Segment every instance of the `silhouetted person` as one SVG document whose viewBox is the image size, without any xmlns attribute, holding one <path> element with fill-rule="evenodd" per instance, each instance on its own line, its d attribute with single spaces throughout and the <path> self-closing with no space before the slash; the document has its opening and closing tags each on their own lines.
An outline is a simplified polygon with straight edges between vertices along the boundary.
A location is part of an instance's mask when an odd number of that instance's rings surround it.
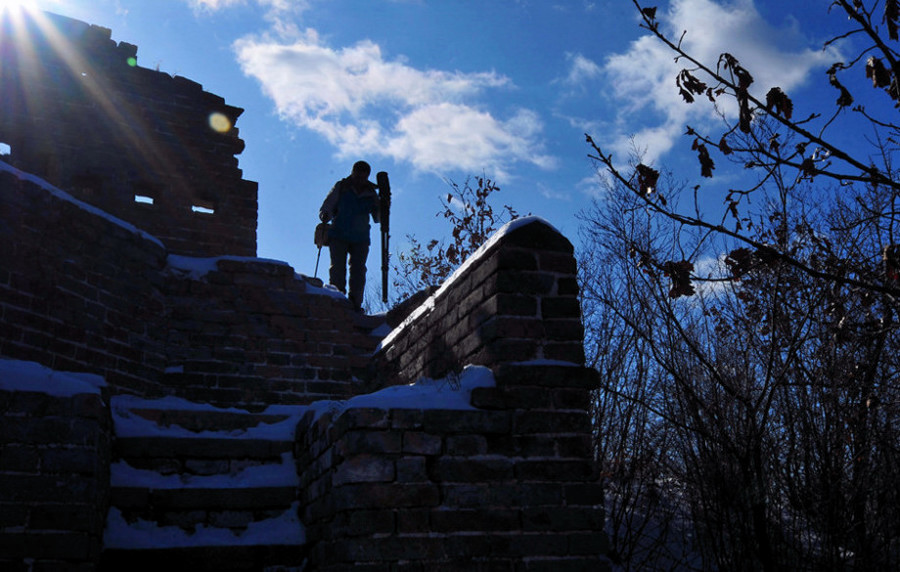
<svg viewBox="0 0 900 572">
<path fill-rule="evenodd" d="M 370 215 L 375 222 L 379 222 L 379 200 L 375 184 L 368 180 L 371 170 L 370 164 L 360 160 L 353 165 L 351 175 L 337 182 L 325 198 L 319 213 L 320 219 L 324 222 L 332 222 L 328 236 L 331 264 L 329 272 L 330 283 L 346 294 L 346 278 L 348 254 L 350 272 L 348 297 L 356 311 L 361 310 L 366 280 L 366 264 L 370 243 Z"/>
</svg>

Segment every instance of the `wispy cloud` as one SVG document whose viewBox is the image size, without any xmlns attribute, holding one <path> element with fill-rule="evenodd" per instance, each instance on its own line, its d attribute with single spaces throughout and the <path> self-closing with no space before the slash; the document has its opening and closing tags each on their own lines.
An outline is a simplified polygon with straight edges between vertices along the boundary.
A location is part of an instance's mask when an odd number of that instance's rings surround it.
<svg viewBox="0 0 900 572">
<path fill-rule="evenodd" d="M 284 119 L 320 134 L 343 156 L 387 156 L 399 162 L 407 162 L 418 170 L 443 173 L 449 170 L 487 171 L 500 178 L 509 176 L 517 163 L 529 163 L 542 168 L 552 168 L 556 161 L 542 150 L 542 121 L 538 114 L 528 109 L 509 109 L 502 116 L 488 109 L 485 103 L 487 91 L 515 89 L 510 79 L 493 71 L 466 73 L 455 71 L 415 68 L 400 58 L 386 58 L 377 44 L 367 40 L 345 47 L 332 47 L 325 44 L 313 29 L 289 39 L 266 37 L 247 37 L 234 43 L 244 73 L 257 79 Z"/>
<path fill-rule="evenodd" d="M 596 63 L 583 55 L 579 53 L 570 53 L 565 55 L 569 65 L 568 75 L 562 81 L 570 86 L 580 86 L 586 81 L 598 78 L 602 75 L 603 71 L 601 67 Z"/>
<path fill-rule="evenodd" d="M 256 4 L 265 9 L 275 12 L 286 12 L 302 10 L 308 8 L 308 0 L 187 0 L 188 4 L 195 10 L 214 11 L 238 5 L 251 4 Z"/>
<path fill-rule="evenodd" d="M 779 86 L 789 93 L 807 80 L 813 71 L 831 64 L 838 57 L 834 50 L 822 51 L 820 46 L 813 46 L 793 28 L 777 28 L 765 21 L 756 9 L 753 0 L 716 1 L 712 0 L 672 0 L 667 12 L 657 14 L 662 29 L 669 37 L 677 39 L 686 30 L 682 43 L 686 51 L 704 62 L 716 62 L 723 52 L 730 52 L 754 75 L 755 83 L 753 87 L 763 93 L 773 86 Z M 646 35 L 631 43 L 627 51 L 608 57 L 603 66 L 617 110 L 618 125 L 613 150 L 622 157 L 632 149 L 632 136 L 645 149 L 644 161 L 653 162 L 667 152 L 684 132 L 684 124 L 707 125 L 715 118 L 712 106 L 699 102 L 692 105 L 685 104 L 675 86 L 674 77 L 685 65 L 674 62 L 674 53 L 654 37 Z"/>
<path fill-rule="evenodd" d="M 221 10 L 238 6 L 253 5 L 263 10 L 266 19 L 272 27 L 272 31 L 280 36 L 295 35 L 299 32 L 294 18 L 309 9 L 313 0 L 185 0 L 195 13 L 199 14 L 216 12 Z"/>
</svg>

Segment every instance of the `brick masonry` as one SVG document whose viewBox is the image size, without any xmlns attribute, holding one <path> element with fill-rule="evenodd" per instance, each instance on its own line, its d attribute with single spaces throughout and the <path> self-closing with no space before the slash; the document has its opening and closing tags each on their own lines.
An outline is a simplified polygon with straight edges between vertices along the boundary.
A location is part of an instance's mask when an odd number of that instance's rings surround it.
<svg viewBox="0 0 900 572">
<path fill-rule="evenodd" d="M 397 334 L 386 340 L 376 358 L 378 374 L 375 387 L 402 381 L 408 383 L 420 377 L 440 378 L 450 372 L 458 371 L 469 362 L 492 367 L 500 363 L 539 360 L 562 361 L 580 365 L 584 364 L 583 335 L 573 245 L 550 226 L 539 219 L 517 227 L 495 242 L 453 278 L 451 287 L 443 287 L 423 303 L 429 310 L 422 312 Z"/>
<path fill-rule="evenodd" d="M 4 54 L 0 75 L 0 141 L 11 148 L 4 161 L 31 173 L 35 173 L 78 198 L 153 233 L 174 252 L 199 256 L 230 254 L 256 256 L 257 184 L 243 179 L 236 156 L 245 148 L 234 125 L 243 110 L 226 104 L 222 98 L 202 90 L 202 86 L 187 79 L 137 65 L 137 46 L 111 40 L 111 30 L 47 13 L 27 14 L 19 18 L 0 18 L 0 53 Z M 223 127 L 213 129 L 210 118 L 218 118 Z"/>
<path fill-rule="evenodd" d="M 258 410 L 271 403 L 304 405 L 322 399 L 341 399 L 426 377 L 450 376 L 469 363 L 492 368 L 498 387 L 473 390 L 471 410 L 353 410 L 300 423 L 296 445 L 303 521 L 307 527 L 311 569 L 338 570 L 365 563 L 368 570 L 607 570 L 601 494 L 594 481 L 588 403 L 595 379 L 584 363 L 575 261 L 571 243 L 539 218 L 515 224 L 418 309 L 379 346 L 378 321 L 354 315 L 347 300 L 331 294 L 284 263 L 255 259 L 256 185 L 241 179 L 234 155 L 243 148 L 233 124 L 240 112 L 190 81 L 127 64 L 137 48 L 110 40 L 109 30 L 66 19 L 54 19 L 86 67 L 73 70 L 37 38 L 32 38 L 42 64 L 20 76 L 16 61 L 0 70 L 0 137 L 13 151 L 2 160 L 56 185 L 0 167 L 0 357 L 36 362 L 54 370 L 97 374 L 109 384 L 107 393 L 64 398 L 28 391 L 0 393 L 0 564 L 5 569 L 95 569 L 107 499 L 110 440 L 108 395 L 180 396 L 193 401 Z M 109 109 L 100 92 L 118 104 L 132 96 L 136 106 L 114 106 L 122 112 L 86 137 L 79 115 Z M 204 119 L 214 109 L 229 117 L 232 130 L 210 133 Z M 215 206 L 205 220 L 189 210 L 196 203 Z M 15 53 L 8 27 L 1 35 L 4 53 Z M 50 122 L 61 127 L 52 138 L 36 127 Z M 132 200 L 141 193 L 155 199 L 152 208 Z M 42 104 L 23 107 L 26 92 Z"/>
<path fill-rule="evenodd" d="M 497 370 L 497 387 L 475 389 L 471 401 L 481 409 L 459 410 L 349 409 L 338 415 L 307 416 L 298 430 L 297 456 L 301 482 L 302 517 L 312 547 L 309 564 L 316 570 L 348 570 L 362 565 L 374 570 L 608 570 L 602 491 L 595 480 L 590 424 L 585 407 L 595 381 L 593 372 L 579 366 L 504 366 Z"/>
<path fill-rule="evenodd" d="M 84 371 L 104 376 L 113 393 L 125 392 L 148 396 L 170 394 L 210 403 L 262 407 L 273 402 L 303 404 L 321 398 L 344 398 L 359 392 L 360 379 L 368 371 L 369 357 L 380 341 L 370 333 L 379 322 L 355 316 L 347 300 L 329 293 L 284 263 L 241 257 L 173 257 L 158 239 L 121 221 L 97 211 L 59 191 L 53 191 L 0 170 L 0 310 L 0 355 L 39 363 L 60 371 Z M 185 265 L 209 269 L 201 274 L 183 269 Z"/>
<path fill-rule="evenodd" d="M 111 424 L 108 410 L 100 393 L 82 393 L 65 397 L 36 392 L 16 392 L 0 391 L 0 569 L 9 571 L 26 570 L 25 561 L 37 559 L 44 570 L 90 570 L 99 557 L 109 495 L 109 475 Z"/>
</svg>

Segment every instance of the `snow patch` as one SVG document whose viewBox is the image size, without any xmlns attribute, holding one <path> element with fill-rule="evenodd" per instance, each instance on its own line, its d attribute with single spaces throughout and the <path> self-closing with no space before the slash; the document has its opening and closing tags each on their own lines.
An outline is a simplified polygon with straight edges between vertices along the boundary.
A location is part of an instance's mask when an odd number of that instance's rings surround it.
<svg viewBox="0 0 900 572">
<path fill-rule="evenodd" d="M 100 388 L 105 387 L 106 383 L 102 377 L 94 374 L 56 371 L 34 362 L 5 359 L 0 359 L 0 391 L 38 392 L 60 397 L 69 397 L 81 394 L 100 394 Z"/>
<path fill-rule="evenodd" d="M 515 230 L 534 223 L 543 223 L 558 233 L 559 231 L 543 218 L 536 216 L 528 216 L 515 219 L 507 223 L 496 232 L 456 269 L 430 297 L 384 338 L 375 351 L 376 353 L 391 343 L 396 336 L 411 323 L 434 308 L 435 302 L 454 282 L 479 260 L 495 245 L 503 238 Z"/>
<path fill-rule="evenodd" d="M 341 292 L 333 285 L 329 284 L 319 287 L 312 284 L 309 280 L 305 280 L 306 288 L 306 293 L 316 295 L 322 295 L 340 299 L 347 299 L 346 295 Z M 297 275 L 304 278 L 302 275 Z"/>
<path fill-rule="evenodd" d="M 427 410 L 431 409 L 452 410 L 477 410 L 471 403 L 471 392 L 476 387 L 495 387 L 496 383 L 492 372 L 488 367 L 468 365 L 457 378 L 451 377 L 435 380 L 424 378 L 410 385 L 391 386 L 370 394 L 361 395 L 345 400 L 323 400 L 312 403 L 308 408 L 315 412 L 315 420 L 326 414 L 338 416 L 348 409 L 359 408 L 390 409 L 414 409 Z"/>
<path fill-rule="evenodd" d="M 297 545 L 306 543 L 305 529 L 299 519 L 299 501 L 293 503 L 289 509 L 277 517 L 250 523 L 246 530 L 240 533 L 236 533 L 229 529 L 199 525 L 193 534 L 177 526 L 160 526 L 155 522 L 139 519 L 132 523 L 127 522 L 118 508 L 111 507 L 108 514 L 106 528 L 104 534 L 104 548 L 148 549 L 164 547 L 175 548 L 207 546 Z"/>
<path fill-rule="evenodd" d="M 287 452 L 281 455 L 281 465 L 269 464 L 249 466 L 232 474 L 219 474 L 206 476 L 177 474 L 163 475 L 156 471 L 134 468 L 125 461 L 121 461 L 111 464 L 110 482 L 112 487 L 144 487 L 151 490 L 194 489 L 237 489 L 267 487 L 299 487 L 299 481 L 295 461 L 291 453 Z"/>
<path fill-rule="evenodd" d="M 276 405 L 270 406 L 260 413 L 264 415 L 277 415 L 286 416 L 283 420 L 272 423 L 261 423 L 253 427 L 228 431 L 208 431 L 194 432 L 177 425 L 161 426 L 133 412 L 133 409 L 221 412 L 247 414 L 245 410 L 234 408 L 220 408 L 212 405 L 197 403 L 173 396 L 156 399 L 146 399 L 130 395 L 119 395 L 111 398 L 112 416 L 117 437 L 145 437 L 149 436 L 195 438 L 211 438 L 254 439 L 280 441 L 292 440 L 300 418 L 308 409 L 302 406 Z"/>
<path fill-rule="evenodd" d="M 217 271 L 219 260 L 227 260 L 239 262 L 259 262 L 291 267 L 286 262 L 272 259 L 227 255 L 211 257 L 193 257 L 181 255 L 169 254 L 167 258 L 167 264 L 171 272 L 173 270 L 189 277 L 194 280 L 200 280 L 207 274 L 211 272 Z"/>
</svg>

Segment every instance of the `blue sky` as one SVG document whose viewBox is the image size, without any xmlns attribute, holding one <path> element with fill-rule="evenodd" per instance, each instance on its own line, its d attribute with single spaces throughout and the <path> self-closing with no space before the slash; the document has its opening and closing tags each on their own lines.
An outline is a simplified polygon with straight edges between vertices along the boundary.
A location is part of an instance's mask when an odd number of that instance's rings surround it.
<svg viewBox="0 0 900 572">
<path fill-rule="evenodd" d="M 727 180 L 701 181 L 696 160 L 685 152 L 684 123 L 700 127 L 715 122 L 710 106 L 683 104 L 673 83 L 677 69 L 670 52 L 640 29 L 632 2 L 621 0 L 31 0 L 34 6 L 112 29 L 112 39 L 138 45 L 138 65 L 188 77 L 245 111 L 236 124 L 247 147 L 238 160 L 246 178 L 259 183 L 258 256 L 289 262 L 299 273 L 313 275 L 317 253 L 312 241 L 319 205 L 335 180 L 347 175 L 354 160 L 366 159 L 376 171 L 389 171 L 393 188 L 392 251 L 404 249 L 406 233 L 425 239 L 448 234 L 444 221 L 435 217 L 448 178 L 458 182 L 484 174 L 500 183 L 499 200 L 521 212 L 542 216 L 578 244 L 578 213 L 600 191 L 599 176 L 587 156 L 586 131 L 624 162 L 634 139 L 645 153 L 644 162 L 669 165 L 690 184 L 727 185 Z M 761 93 L 778 84 L 796 100 L 806 95 L 813 100 L 828 87 L 824 70 L 840 56 L 836 48 L 824 53 L 821 47 L 830 29 L 841 24 L 838 14 L 827 14 L 828 0 L 675 0 L 658 2 L 658 19 L 674 30 L 688 29 L 685 44 L 713 62 L 726 48 L 754 73 Z M 378 298 L 378 247 L 369 256 L 371 299 Z M 325 253 L 317 275 L 326 275 Z"/>
</svg>

